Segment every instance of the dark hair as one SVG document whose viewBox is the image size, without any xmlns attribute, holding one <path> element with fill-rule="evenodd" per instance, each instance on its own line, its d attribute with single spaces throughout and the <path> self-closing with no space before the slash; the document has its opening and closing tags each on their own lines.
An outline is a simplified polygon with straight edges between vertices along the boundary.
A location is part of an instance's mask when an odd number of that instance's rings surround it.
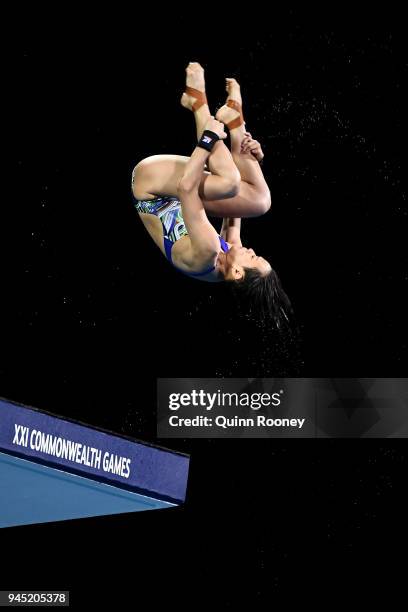
<svg viewBox="0 0 408 612">
<path fill-rule="evenodd" d="M 250 309 L 256 309 L 263 318 L 268 316 L 272 318 L 277 328 L 280 329 L 289 323 L 290 316 L 294 313 L 289 298 L 283 289 L 279 278 L 276 272 L 272 269 L 267 275 L 263 275 L 256 269 L 244 267 L 245 274 L 243 278 L 239 280 L 230 282 L 236 293 L 244 297 L 248 300 Z"/>
</svg>

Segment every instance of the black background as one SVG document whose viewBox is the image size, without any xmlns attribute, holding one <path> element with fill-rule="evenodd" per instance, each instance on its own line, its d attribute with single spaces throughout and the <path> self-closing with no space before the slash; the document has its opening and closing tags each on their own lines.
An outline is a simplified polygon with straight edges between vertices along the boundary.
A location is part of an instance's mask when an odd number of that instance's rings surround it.
<svg viewBox="0 0 408 612">
<path fill-rule="evenodd" d="M 136 437 L 155 441 L 155 383 L 157 376 L 404 376 L 407 357 L 405 326 L 407 273 L 405 244 L 408 224 L 405 155 L 407 55 L 404 36 L 391 26 L 317 24 L 306 12 L 280 11 L 262 30 L 246 16 L 232 21 L 215 9 L 191 24 L 188 13 L 143 17 L 136 11 L 116 15 L 99 10 L 91 17 L 69 13 L 27 14 L 9 22 L 5 130 L 9 137 L 3 206 L 5 212 L 1 384 L 1 396 Z M 334 595 L 372 589 L 374 576 L 377 585 L 395 590 L 399 585 L 398 548 L 404 545 L 406 451 L 401 441 L 209 440 L 164 441 L 166 445 L 192 454 L 188 501 L 183 509 L 13 529 L 1 533 L 2 551 L 8 551 L 1 588 L 72 589 L 72 601 L 112 598 L 137 605 L 141 598 L 194 608 L 203 601 L 221 609 L 246 603 L 255 609 L 268 609 L 276 593 L 318 599 L 325 588 Z M 224 77 L 235 76 L 242 86 L 247 127 L 265 148 L 264 170 L 272 192 L 272 209 L 265 217 L 243 222 L 244 242 L 271 259 L 294 306 L 297 326 L 284 336 L 242 313 L 225 288 L 193 281 L 172 270 L 145 232 L 130 201 L 130 177 L 133 166 L 144 156 L 159 153 L 189 154 L 194 144 L 193 116 L 179 106 L 187 61 L 199 61 L 206 67 L 207 93 L 213 110 L 224 101 Z"/>
</svg>

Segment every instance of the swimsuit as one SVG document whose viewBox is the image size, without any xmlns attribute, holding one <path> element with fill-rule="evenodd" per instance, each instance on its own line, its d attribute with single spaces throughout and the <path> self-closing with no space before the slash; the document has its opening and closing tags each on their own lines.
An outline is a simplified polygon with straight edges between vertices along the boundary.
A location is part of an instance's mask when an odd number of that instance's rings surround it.
<svg viewBox="0 0 408 612">
<path fill-rule="evenodd" d="M 171 196 L 164 196 L 148 200 L 138 200 L 134 198 L 136 211 L 143 213 L 152 214 L 158 217 L 162 223 L 165 253 L 168 260 L 174 266 L 171 253 L 173 245 L 181 238 L 189 233 L 185 227 L 180 200 Z M 215 265 L 201 272 L 189 272 L 181 271 L 190 276 L 197 277 L 206 275 L 215 270 Z M 223 252 L 227 252 L 229 249 L 228 245 L 220 235 L 219 237 L 221 248 Z"/>
</svg>

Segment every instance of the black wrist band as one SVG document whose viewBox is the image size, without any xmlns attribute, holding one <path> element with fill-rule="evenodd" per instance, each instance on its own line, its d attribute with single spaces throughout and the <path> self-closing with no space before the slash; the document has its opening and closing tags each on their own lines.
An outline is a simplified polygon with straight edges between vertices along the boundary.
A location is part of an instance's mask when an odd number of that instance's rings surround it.
<svg viewBox="0 0 408 612">
<path fill-rule="evenodd" d="M 202 148 L 208 151 L 212 151 L 213 148 L 216 142 L 219 140 L 219 136 L 214 132 L 209 130 L 205 130 L 197 144 L 197 146 Z"/>
</svg>

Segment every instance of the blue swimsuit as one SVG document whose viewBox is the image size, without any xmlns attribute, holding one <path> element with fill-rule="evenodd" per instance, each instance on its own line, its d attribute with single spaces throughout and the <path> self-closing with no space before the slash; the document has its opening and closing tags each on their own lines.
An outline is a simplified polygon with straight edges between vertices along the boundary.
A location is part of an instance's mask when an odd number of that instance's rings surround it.
<svg viewBox="0 0 408 612">
<path fill-rule="evenodd" d="M 143 213 L 152 214 L 159 218 L 163 227 L 164 246 L 166 256 L 170 263 L 174 265 L 171 252 L 174 243 L 182 237 L 189 234 L 185 226 L 182 214 L 181 203 L 177 198 L 169 196 L 164 196 L 148 200 L 138 200 L 134 198 L 136 211 Z M 181 271 L 190 276 L 197 277 L 207 275 L 215 270 L 215 265 L 201 272 L 189 272 Z M 220 235 L 219 237 L 221 248 L 223 252 L 227 252 L 229 249 L 228 245 Z"/>
</svg>

